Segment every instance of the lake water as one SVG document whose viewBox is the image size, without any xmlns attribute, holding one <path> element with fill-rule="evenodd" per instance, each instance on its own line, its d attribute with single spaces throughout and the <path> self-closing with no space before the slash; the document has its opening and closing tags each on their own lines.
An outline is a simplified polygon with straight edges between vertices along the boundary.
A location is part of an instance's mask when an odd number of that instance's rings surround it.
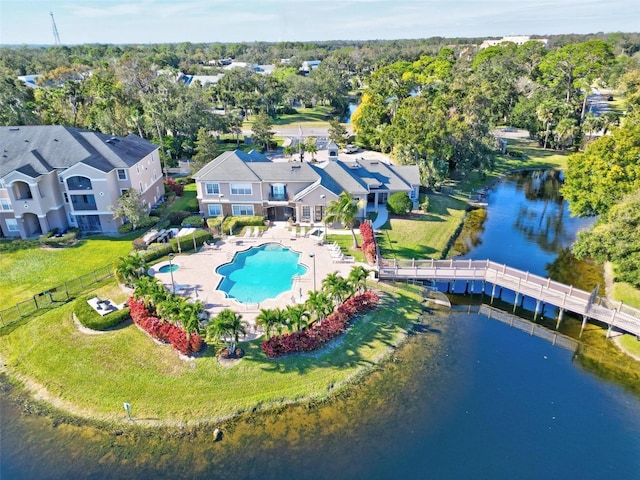
<svg viewBox="0 0 640 480">
<path fill-rule="evenodd" d="M 241 419 L 226 426 L 222 442 L 212 443 L 210 427 L 188 432 L 140 433 L 67 425 L 54 426 L 49 419 L 22 415 L 13 403 L 4 401 L 0 404 L 2 434 L 0 476 L 3 480 L 17 478 L 232 478 L 299 479 L 349 478 L 544 479 L 555 478 L 606 479 L 638 479 L 640 470 L 640 400 L 618 385 L 606 382 L 582 369 L 569 351 L 478 314 L 477 307 L 459 306 L 449 313 L 427 313 L 407 344 L 363 382 L 335 400 L 312 407 L 294 407 Z M 542 194 L 525 178 L 503 181 L 489 195 L 489 210 L 478 245 L 466 256 L 494 259 L 541 275 L 585 222 L 570 218 L 557 195 Z M 545 188 L 556 179 L 542 181 Z"/>
</svg>

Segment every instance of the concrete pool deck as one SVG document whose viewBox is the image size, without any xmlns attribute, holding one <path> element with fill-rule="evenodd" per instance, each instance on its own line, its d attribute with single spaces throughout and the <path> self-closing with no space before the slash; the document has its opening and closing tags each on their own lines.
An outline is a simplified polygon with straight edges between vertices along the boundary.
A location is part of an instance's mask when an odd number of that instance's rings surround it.
<svg viewBox="0 0 640 480">
<path fill-rule="evenodd" d="M 256 336 L 255 319 L 261 308 L 284 308 L 288 305 L 304 302 L 308 297 L 308 292 L 314 290 L 314 259 L 315 257 L 315 275 L 316 289 L 320 289 L 324 278 L 330 273 L 337 272 L 344 277 L 348 275 L 354 265 L 360 265 L 370 268 L 366 263 L 335 263 L 330 251 L 326 245 L 319 245 L 316 239 L 305 237 L 292 237 L 291 232 L 285 225 L 278 224 L 267 229 L 258 237 L 225 237 L 215 248 L 204 247 L 196 254 L 177 254 L 171 261 L 180 268 L 173 272 L 173 282 L 177 294 L 202 301 L 207 311 L 213 316 L 225 308 L 229 308 L 241 314 L 244 321 L 249 325 L 247 338 Z M 258 303 L 241 303 L 232 298 L 228 298 L 224 292 L 216 289 L 222 277 L 215 271 L 218 266 L 231 262 L 235 253 L 267 243 L 279 243 L 301 254 L 300 263 L 308 267 L 308 272 L 294 280 L 292 289 L 284 292 L 277 297 Z M 165 261 L 154 264 L 149 272 L 170 290 L 172 289 L 171 273 L 161 273 L 157 270 L 170 262 Z M 264 281 L 269 282 L 269 272 L 264 272 Z M 315 256 L 309 257 L 312 252 Z"/>
</svg>

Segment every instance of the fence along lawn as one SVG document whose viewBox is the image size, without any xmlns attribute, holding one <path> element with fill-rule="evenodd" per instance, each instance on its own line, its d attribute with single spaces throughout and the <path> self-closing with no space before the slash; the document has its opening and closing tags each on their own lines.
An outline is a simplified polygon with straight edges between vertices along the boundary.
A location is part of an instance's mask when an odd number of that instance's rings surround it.
<svg viewBox="0 0 640 480">
<path fill-rule="evenodd" d="M 2 294 L 0 298 L 0 309 L 11 307 L 22 301 L 30 299 L 34 296 L 48 289 L 102 268 L 113 263 L 117 257 L 128 254 L 132 248 L 132 240 L 138 233 L 117 238 L 97 237 L 80 240 L 76 246 L 51 249 L 42 249 L 35 241 L 31 247 L 16 249 L 10 248 L 10 243 L 0 242 L 0 290 Z"/>
</svg>

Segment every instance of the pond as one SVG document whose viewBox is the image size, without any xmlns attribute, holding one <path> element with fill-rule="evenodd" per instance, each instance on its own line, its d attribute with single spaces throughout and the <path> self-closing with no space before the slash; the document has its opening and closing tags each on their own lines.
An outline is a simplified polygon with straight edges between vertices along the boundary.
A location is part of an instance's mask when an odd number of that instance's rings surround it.
<svg viewBox="0 0 640 480">
<path fill-rule="evenodd" d="M 390 360 L 361 383 L 331 401 L 312 406 L 297 406 L 251 415 L 225 425 L 222 442 L 212 442 L 212 428 L 160 433 L 119 431 L 116 427 L 96 428 L 53 423 L 50 419 L 23 415 L 13 402 L 1 401 L 2 456 L 0 464 L 2 480 L 17 478 L 246 478 L 282 479 L 367 478 L 528 479 L 555 478 L 603 479 L 634 479 L 640 470 L 640 399 L 626 391 L 623 384 L 609 383 L 579 367 L 572 352 L 479 314 L 477 306 L 458 306 L 450 312 L 427 312 L 406 343 Z M 584 222 L 566 215 L 564 202 L 533 194 L 534 178 L 516 177 L 504 180 L 489 193 L 489 205 L 478 245 L 465 254 L 475 258 L 487 257 L 543 275 Z"/>
</svg>

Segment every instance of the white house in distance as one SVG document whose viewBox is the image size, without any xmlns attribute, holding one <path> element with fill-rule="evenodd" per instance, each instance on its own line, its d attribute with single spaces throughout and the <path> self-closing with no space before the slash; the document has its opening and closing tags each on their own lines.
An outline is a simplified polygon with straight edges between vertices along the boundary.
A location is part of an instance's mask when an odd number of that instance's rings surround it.
<svg viewBox="0 0 640 480">
<path fill-rule="evenodd" d="M 415 203 L 418 199 L 420 180 L 418 165 L 396 166 L 379 161 L 359 159 L 346 162 L 337 159 L 319 163 L 295 162 L 274 162 L 256 151 L 246 152 L 236 150 L 223 153 L 210 162 L 194 175 L 200 209 L 207 217 L 228 216 L 247 216 L 258 215 L 274 221 L 292 220 L 299 223 L 321 223 L 324 217 L 327 204 L 338 197 L 342 191 L 349 192 L 359 205 L 358 218 L 364 218 L 367 210 L 375 209 L 377 205 L 385 204 L 390 195 L 397 192 L 406 192 Z"/>
<path fill-rule="evenodd" d="M 505 36 L 500 39 L 490 39 L 483 41 L 479 48 L 481 50 L 487 48 L 491 46 L 495 46 L 505 42 L 509 42 L 513 43 L 518 46 L 521 46 L 530 41 L 535 41 L 540 43 L 546 47 L 548 46 L 548 39 L 543 38 L 537 39 L 533 39 L 528 35 L 512 35 L 510 36 Z"/>
<path fill-rule="evenodd" d="M 149 208 L 164 196 L 163 178 L 158 146 L 135 135 L 130 135 L 124 138 L 63 126 L 9 126 L 0 128 L 0 228 L 2 236 L 29 238 L 56 228 L 63 231 L 70 227 L 80 227 L 83 231 L 110 233 L 116 232 L 122 221 L 114 218 L 110 207 L 116 205 L 120 196 L 129 189 L 138 189 Z"/>
</svg>

